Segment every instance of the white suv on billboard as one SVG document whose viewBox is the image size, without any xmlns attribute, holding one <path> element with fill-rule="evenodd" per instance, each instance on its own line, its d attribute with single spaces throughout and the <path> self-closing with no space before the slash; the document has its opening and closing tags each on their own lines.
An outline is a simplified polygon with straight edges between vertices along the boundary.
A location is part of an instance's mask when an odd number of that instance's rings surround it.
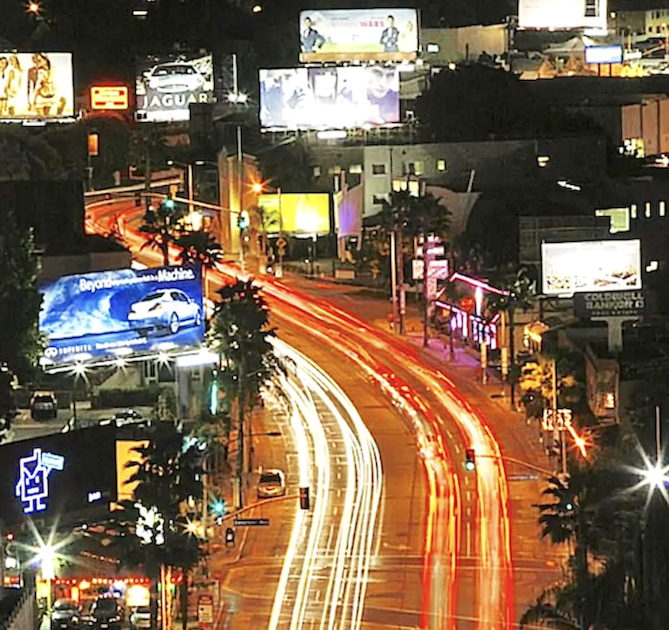
<svg viewBox="0 0 669 630">
<path fill-rule="evenodd" d="M 138 301 L 132 304 L 128 318 L 132 327 L 143 332 L 147 332 L 152 329 L 167 329 L 171 334 L 175 334 L 185 325 L 201 326 L 202 320 L 202 314 L 199 305 L 190 298 L 182 291 L 178 289 L 161 289 L 148 294 Z"/>
<path fill-rule="evenodd" d="M 147 75 L 147 82 L 148 88 L 163 93 L 175 93 L 191 91 L 196 91 L 202 88 L 205 82 L 205 78 L 197 69 L 193 64 L 186 62 L 169 62 L 157 65 L 150 70 Z"/>
</svg>

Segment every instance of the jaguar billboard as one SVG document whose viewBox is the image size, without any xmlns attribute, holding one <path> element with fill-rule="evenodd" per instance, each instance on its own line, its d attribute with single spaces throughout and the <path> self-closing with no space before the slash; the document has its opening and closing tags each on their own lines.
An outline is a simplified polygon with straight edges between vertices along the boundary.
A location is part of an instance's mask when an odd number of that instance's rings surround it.
<svg viewBox="0 0 669 630">
<path fill-rule="evenodd" d="M 544 295 L 565 295 L 583 292 L 622 291 L 642 289 L 640 240 L 635 240 L 601 241 L 550 243 L 542 243 L 542 271 L 543 291 Z"/>
<path fill-rule="evenodd" d="M 42 361 L 46 367 L 57 364 L 152 352 L 196 345 L 203 340 L 204 325 L 201 274 L 198 266 L 187 266 L 140 270 L 126 269 L 63 277 L 42 287 L 43 302 L 39 320 L 40 330 L 49 339 Z"/>
<path fill-rule="evenodd" d="M 357 66 L 341 67 L 318 67 L 264 70 L 260 70 L 260 122 L 263 129 L 339 129 L 389 125 L 400 123 L 399 76 L 397 68 L 376 65 L 368 67 Z"/>
<path fill-rule="evenodd" d="M 29 119 L 58 120 L 72 118 L 74 114 L 74 104 L 72 58 L 71 53 L 26 53 L 0 52 L 0 121 L 11 121 Z"/>
<path fill-rule="evenodd" d="M 151 56 L 139 62 L 136 82 L 137 120 L 144 122 L 171 122 L 188 121 L 190 117 L 189 104 L 210 103 L 214 102 L 214 83 L 213 58 L 212 54 L 202 55 L 192 55 L 182 54 L 175 56 Z"/>
<path fill-rule="evenodd" d="M 376 9 L 369 9 L 302 11 L 300 15 L 300 42 L 301 46 L 300 61 L 305 62 L 378 61 L 393 61 L 412 60 L 416 58 L 418 49 L 418 15 L 415 9 Z"/>
</svg>

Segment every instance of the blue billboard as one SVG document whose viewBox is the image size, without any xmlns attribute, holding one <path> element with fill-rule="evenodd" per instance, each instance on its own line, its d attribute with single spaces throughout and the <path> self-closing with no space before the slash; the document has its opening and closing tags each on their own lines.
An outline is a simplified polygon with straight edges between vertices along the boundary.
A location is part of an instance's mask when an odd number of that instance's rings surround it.
<svg viewBox="0 0 669 630">
<path fill-rule="evenodd" d="M 39 321 L 40 331 L 49 338 L 42 362 L 48 365 L 161 351 L 201 344 L 204 334 L 204 318 L 201 273 L 198 266 L 186 266 L 139 270 L 126 269 L 62 277 L 40 288 L 43 298 Z"/>
</svg>

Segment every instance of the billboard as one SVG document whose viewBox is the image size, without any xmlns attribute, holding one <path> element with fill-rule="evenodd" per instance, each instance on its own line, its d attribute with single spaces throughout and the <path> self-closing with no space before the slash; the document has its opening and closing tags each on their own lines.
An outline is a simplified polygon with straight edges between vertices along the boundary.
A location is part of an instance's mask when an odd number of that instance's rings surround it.
<svg viewBox="0 0 669 630">
<path fill-rule="evenodd" d="M 626 317 L 639 318 L 643 316 L 647 306 L 647 300 L 644 291 L 633 291 L 602 292 L 590 293 L 580 293 L 574 296 L 574 314 L 585 319 L 600 317 Z"/>
<path fill-rule="evenodd" d="M 268 233 L 279 233 L 280 229 L 286 234 L 325 234 L 330 233 L 329 194 L 325 193 L 284 193 L 280 194 L 264 194 L 259 196 L 258 205 L 263 208 L 266 213 L 265 225 Z"/>
<path fill-rule="evenodd" d="M 607 0 L 519 0 L 518 28 L 535 29 L 584 29 L 607 30 Z"/>
<path fill-rule="evenodd" d="M 621 291 L 642 289 L 640 240 L 620 241 L 599 241 L 556 243 L 542 243 L 542 272 L 543 294 L 548 295 L 556 295 L 582 292 Z"/>
<path fill-rule="evenodd" d="M 30 119 L 65 119 L 74 117 L 74 104 L 72 58 L 71 53 L 24 53 L 0 52 L 0 121 L 10 121 Z"/>
<path fill-rule="evenodd" d="M 260 122 L 263 129 L 340 129 L 395 124 L 400 122 L 399 83 L 399 73 L 396 67 L 371 66 L 367 67 L 351 66 L 347 67 L 317 67 L 260 71 Z"/>
<path fill-rule="evenodd" d="M 585 49 L 585 60 L 587 64 L 619 64 L 623 62 L 623 51 L 621 46 L 587 46 Z"/>
<path fill-rule="evenodd" d="M 151 56 L 141 60 L 138 64 L 136 83 L 136 119 L 145 122 L 174 122 L 190 120 L 189 105 L 193 103 L 214 103 L 214 87 L 213 58 L 211 54 L 201 55 L 180 54 L 167 56 Z"/>
<path fill-rule="evenodd" d="M 63 277 L 40 288 L 43 298 L 39 321 L 40 331 L 49 338 L 42 362 L 45 366 L 75 361 L 81 361 L 163 350 L 200 344 L 203 338 L 204 326 L 201 273 L 197 266 L 186 266 L 139 270 L 126 269 Z"/>
<path fill-rule="evenodd" d="M 59 515 L 97 505 L 105 505 L 117 499 L 115 428 L 112 424 L 11 442 L 0 446 L 0 474 L 3 482 L 0 486 L 0 517 L 7 525 L 21 523 L 25 517 L 39 518 Z"/>
<path fill-rule="evenodd" d="M 415 59 L 418 51 L 418 15 L 416 9 L 355 9 L 353 10 L 301 11 L 300 16 L 300 62 L 379 61 L 398 61 Z"/>
</svg>

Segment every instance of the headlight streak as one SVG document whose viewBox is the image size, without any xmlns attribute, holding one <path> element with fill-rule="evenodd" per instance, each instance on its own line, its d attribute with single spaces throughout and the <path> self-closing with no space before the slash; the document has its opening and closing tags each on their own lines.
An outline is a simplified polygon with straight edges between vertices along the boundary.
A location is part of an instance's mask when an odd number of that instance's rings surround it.
<svg viewBox="0 0 669 630">
<path fill-rule="evenodd" d="M 461 408 L 455 419 L 464 438 L 484 455 L 490 455 L 479 460 L 476 472 L 478 501 L 479 535 L 477 539 L 477 554 L 490 570 L 478 568 L 477 608 L 478 626 L 482 630 L 510 628 L 513 611 L 513 574 L 511 562 L 508 515 L 508 489 L 499 449 L 484 419 L 477 414 L 460 395 L 453 383 L 437 370 L 416 365 L 419 353 L 391 335 L 380 331 L 326 301 L 305 297 L 273 279 L 255 279 L 269 297 L 278 300 L 276 316 L 290 318 L 291 323 L 301 326 L 311 337 L 318 337 L 330 346 L 343 352 L 362 365 L 369 364 L 369 369 L 393 383 L 398 380 L 369 356 L 376 348 L 391 352 L 403 362 L 403 366 L 422 382 L 434 395 L 438 389 L 442 402 L 450 392 L 453 397 L 449 410 Z M 454 538 L 444 540 L 437 532 L 439 499 L 433 494 L 429 500 L 435 502 L 429 513 L 434 526 L 432 539 L 425 541 L 426 565 L 430 563 L 437 544 L 443 553 L 455 554 Z M 436 477 L 432 486 L 447 497 L 451 494 L 449 519 L 456 510 L 455 518 L 460 518 L 458 490 L 455 476 L 450 471 L 447 482 L 453 486 L 447 491 Z M 246 274 L 229 265 L 218 265 L 218 270 L 206 272 L 207 278 L 215 282 L 226 282 L 225 277 L 245 278 Z M 136 254 L 146 240 L 137 230 L 126 228 L 123 235 Z M 436 579 L 432 576 L 429 588 L 433 589 L 429 601 L 445 597 Z M 159 251 L 144 248 L 141 255 L 159 265 L 162 258 Z M 400 394 L 410 406 L 416 408 L 421 399 L 409 393 Z M 87 227 L 104 234 L 108 232 L 101 224 L 87 218 Z M 444 627 L 443 622 L 430 619 L 430 626 L 423 617 L 421 627 Z M 291 308 L 306 314 L 304 319 L 292 318 L 289 312 Z M 454 600 L 455 586 L 446 591 L 446 600 Z M 454 627 L 453 614 L 446 616 L 449 629 Z M 317 330 L 314 321 L 320 321 L 324 332 Z M 134 209 L 127 207 L 122 214 L 132 215 Z M 432 446 L 423 455 L 425 462 Z M 170 251 L 171 255 L 178 253 L 175 248 Z M 460 532 L 459 523 L 454 533 Z M 423 615 L 430 614 L 424 607 Z M 454 573 L 450 578 L 454 585 Z M 128 206 L 127 200 L 120 201 Z"/>
<path fill-rule="evenodd" d="M 369 571 L 380 527 L 379 516 L 383 479 L 378 448 L 354 406 L 332 379 L 305 357 L 280 340 L 272 339 L 277 354 L 288 357 L 295 366 L 288 378 L 282 377 L 280 386 L 288 395 L 303 422 L 307 425 L 315 451 L 314 464 L 320 481 L 313 496 L 314 513 L 310 523 L 308 518 L 295 524 L 272 610 L 270 630 L 285 626 L 289 617 L 291 630 L 314 626 L 324 630 L 361 628 Z M 338 483 L 342 484 L 344 492 L 342 509 L 332 511 L 336 499 L 330 491 Z M 305 547 L 303 563 L 298 567 L 299 549 Z M 340 467 L 342 478 L 336 481 L 332 473 Z M 323 584 L 323 570 L 327 574 L 327 583 Z M 327 437 L 323 429 L 325 425 L 330 428 Z M 318 506 L 322 511 L 320 516 L 315 513 Z M 300 578 L 291 578 L 297 572 Z"/>
</svg>

